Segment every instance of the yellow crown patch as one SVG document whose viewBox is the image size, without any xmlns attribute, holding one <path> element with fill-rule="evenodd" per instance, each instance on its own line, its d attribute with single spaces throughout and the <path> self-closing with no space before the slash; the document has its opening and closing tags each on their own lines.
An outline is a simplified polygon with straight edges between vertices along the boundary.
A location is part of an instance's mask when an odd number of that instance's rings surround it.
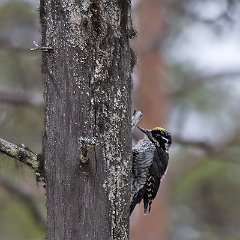
<svg viewBox="0 0 240 240">
<path fill-rule="evenodd" d="M 156 127 L 151 130 L 156 130 L 165 131 L 167 130 L 161 127 Z"/>
</svg>

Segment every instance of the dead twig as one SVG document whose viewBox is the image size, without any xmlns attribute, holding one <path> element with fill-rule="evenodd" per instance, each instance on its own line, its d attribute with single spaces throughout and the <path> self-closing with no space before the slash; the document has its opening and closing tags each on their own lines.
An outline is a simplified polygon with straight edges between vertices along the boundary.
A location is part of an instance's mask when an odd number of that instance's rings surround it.
<svg viewBox="0 0 240 240">
<path fill-rule="evenodd" d="M 33 169 L 36 172 L 38 172 L 39 168 L 39 162 L 37 158 L 37 154 L 33 152 L 27 148 L 23 145 L 16 145 L 5 140 L 0 138 L 0 152 L 7 155 L 12 158 L 13 158 L 19 161 Z"/>
</svg>

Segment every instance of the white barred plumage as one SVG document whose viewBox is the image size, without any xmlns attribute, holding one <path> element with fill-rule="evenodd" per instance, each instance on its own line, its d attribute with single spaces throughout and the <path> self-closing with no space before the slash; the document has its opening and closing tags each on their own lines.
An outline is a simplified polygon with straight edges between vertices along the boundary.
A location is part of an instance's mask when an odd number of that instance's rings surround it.
<svg viewBox="0 0 240 240">
<path fill-rule="evenodd" d="M 148 130 L 140 128 L 139 129 L 146 134 L 146 137 L 138 142 L 132 149 L 133 154 L 132 177 L 132 189 L 131 196 L 130 215 L 137 204 L 143 200 L 144 204 L 144 214 L 150 213 L 152 201 L 156 196 L 161 180 L 165 173 L 167 168 L 168 162 L 168 151 L 171 144 L 171 134 L 164 129 L 158 127 L 151 130 Z"/>
</svg>

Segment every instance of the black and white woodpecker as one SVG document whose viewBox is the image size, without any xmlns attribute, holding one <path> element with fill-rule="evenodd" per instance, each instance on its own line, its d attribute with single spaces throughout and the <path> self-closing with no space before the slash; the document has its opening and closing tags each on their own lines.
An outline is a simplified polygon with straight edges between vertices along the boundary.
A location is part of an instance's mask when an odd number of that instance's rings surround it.
<svg viewBox="0 0 240 240">
<path fill-rule="evenodd" d="M 138 127 L 146 136 L 145 138 L 141 140 L 132 148 L 133 156 L 132 177 L 133 175 L 132 182 L 131 200 L 130 209 L 130 216 L 136 205 L 143 200 L 144 206 L 144 215 L 150 212 L 153 199 L 155 198 L 159 188 L 162 179 L 166 172 L 168 164 L 169 156 L 169 149 L 172 142 L 171 134 L 163 128 L 159 127 L 154 128 L 151 130 L 149 130 Z"/>
</svg>

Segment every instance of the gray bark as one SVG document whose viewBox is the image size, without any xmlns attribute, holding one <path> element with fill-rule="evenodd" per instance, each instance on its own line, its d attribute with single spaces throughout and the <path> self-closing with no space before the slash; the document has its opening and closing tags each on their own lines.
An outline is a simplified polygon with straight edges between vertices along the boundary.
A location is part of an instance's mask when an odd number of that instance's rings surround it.
<svg viewBox="0 0 240 240">
<path fill-rule="evenodd" d="M 131 90 L 132 86 L 131 77 L 134 59 L 129 43 L 129 38 L 132 34 L 130 14 L 130 0 L 81 0 L 77 1 L 71 0 L 41 0 L 40 9 L 42 32 L 42 46 L 53 48 L 43 53 L 43 61 L 42 70 L 44 83 L 46 107 L 45 130 L 45 135 L 43 139 L 44 150 L 47 203 L 47 239 L 62 240 L 98 239 L 102 240 L 111 239 L 128 239 L 130 187 L 131 161 Z"/>
</svg>

